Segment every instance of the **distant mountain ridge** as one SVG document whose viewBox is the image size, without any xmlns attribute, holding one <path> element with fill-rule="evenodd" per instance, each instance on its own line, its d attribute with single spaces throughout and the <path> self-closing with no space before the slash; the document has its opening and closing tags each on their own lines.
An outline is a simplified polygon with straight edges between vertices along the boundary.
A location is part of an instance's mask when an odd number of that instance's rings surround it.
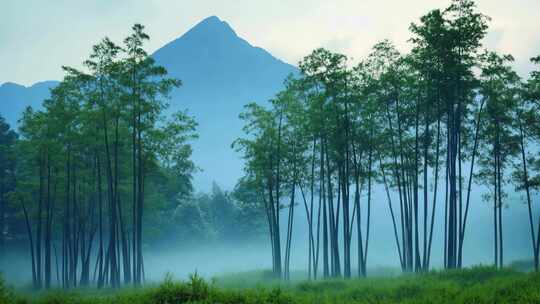
<svg viewBox="0 0 540 304">
<path fill-rule="evenodd" d="M 243 124 L 238 117 L 246 104 L 250 102 L 265 102 L 282 88 L 284 79 L 291 73 L 298 73 L 295 67 L 276 58 L 262 48 L 252 46 L 249 42 L 239 37 L 229 24 L 212 15 L 200 22 L 180 37 L 166 44 L 152 54 L 157 63 L 165 67 L 171 76 L 180 79 L 184 85 L 172 93 L 170 112 L 187 109 L 189 114 L 194 116 L 199 124 L 198 130 L 200 137 L 194 144 L 193 162 L 203 171 L 197 174 L 194 181 L 196 188 L 206 190 L 210 188 L 213 181 L 230 190 L 242 173 L 242 162 L 239 155 L 230 148 L 231 143 L 242 134 L 241 129 Z M 39 108 L 42 101 L 49 96 L 49 89 L 56 85 L 58 81 L 45 81 L 26 87 L 12 83 L 0 84 L 0 113 L 10 124 L 15 125 L 23 110 L 28 106 Z"/>
<path fill-rule="evenodd" d="M 34 108 L 40 108 L 43 100 L 49 96 L 49 90 L 58 84 L 58 81 L 45 81 L 36 83 L 28 87 L 20 85 L 15 83 L 7 82 L 0 85 L 0 113 L 10 125 L 14 126 L 21 117 L 22 113 L 27 106 L 31 106 Z"/>
</svg>

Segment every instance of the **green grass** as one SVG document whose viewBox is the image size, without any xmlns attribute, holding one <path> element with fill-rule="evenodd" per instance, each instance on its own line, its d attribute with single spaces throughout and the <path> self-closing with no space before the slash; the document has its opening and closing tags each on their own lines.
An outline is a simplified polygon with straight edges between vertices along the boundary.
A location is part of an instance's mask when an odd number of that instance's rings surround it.
<svg viewBox="0 0 540 304">
<path fill-rule="evenodd" d="M 6 287 L 0 273 L 0 304 L 13 302 L 14 300 L 14 298 L 12 292 Z"/>
<path fill-rule="evenodd" d="M 13 295 L 0 282 L 0 303 L 83 303 L 93 304 L 97 303 L 156 304 L 191 303 L 274 303 L 337 303 L 341 304 L 354 303 L 540 303 L 540 274 L 519 272 L 511 269 L 497 270 L 487 267 L 476 267 L 468 269 L 451 271 L 432 272 L 420 275 L 405 275 L 397 277 L 380 277 L 365 279 L 343 280 L 330 280 L 310 282 L 299 279 L 286 283 L 273 279 L 269 272 L 251 272 L 240 274 L 231 274 L 213 279 L 209 282 L 194 274 L 189 281 L 175 281 L 169 276 L 161 284 L 137 289 L 131 289 L 96 291 L 82 290 L 67 292 L 57 291 L 28 295 Z"/>
</svg>

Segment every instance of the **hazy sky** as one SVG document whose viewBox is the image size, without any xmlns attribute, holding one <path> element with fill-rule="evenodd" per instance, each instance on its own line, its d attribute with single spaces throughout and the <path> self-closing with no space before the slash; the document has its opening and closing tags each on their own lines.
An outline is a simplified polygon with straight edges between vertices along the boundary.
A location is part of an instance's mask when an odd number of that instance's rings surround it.
<svg viewBox="0 0 540 304">
<path fill-rule="evenodd" d="M 136 22 L 144 23 L 152 38 L 147 50 L 153 51 L 182 34 L 205 17 L 215 15 L 229 23 L 239 35 L 254 45 L 264 48 L 282 60 L 294 64 L 313 49 L 322 46 L 358 59 L 365 55 L 374 43 L 386 38 L 392 40 L 403 51 L 408 50 L 409 24 L 431 9 L 446 7 L 450 0 L 327 0 L 233 0 L 200 0 L 194 1 L 176 0 L 96 0 L 92 1 L 56 0 L 0 0 L 0 83 L 11 81 L 27 85 L 43 80 L 58 79 L 62 78 L 61 65 L 69 65 L 77 67 L 88 54 L 91 46 L 103 37 L 108 36 L 118 42 L 128 33 L 131 25 Z M 524 76 L 529 70 L 528 58 L 540 54 L 540 0 L 477 0 L 480 11 L 492 17 L 486 44 L 489 48 L 515 55 L 517 70 Z"/>
</svg>

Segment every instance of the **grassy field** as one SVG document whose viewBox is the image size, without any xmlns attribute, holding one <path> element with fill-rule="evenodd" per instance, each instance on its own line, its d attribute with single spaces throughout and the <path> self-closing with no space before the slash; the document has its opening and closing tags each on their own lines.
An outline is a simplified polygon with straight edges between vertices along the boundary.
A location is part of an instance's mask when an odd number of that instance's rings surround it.
<svg viewBox="0 0 540 304">
<path fill-rule="evenodd" d="M 312 282 L 297 280 L 286 283 L 271 279 L 267 272 L 256 272 L 228 275 L 207 281 L 193 275 L 190 280 L 183 282 L 167 278 L 161 284 L 137 289 L 123 289 L 119 291 L 105 290 L 78 290 L 69 292 L 57 291 L 42 293 L 29 293 L 13 292 L 0 283 L 0 303 L 89 303 L 126 303 L 130 304 L 147 303 L 169 304 L 178 303 L 335 303 L 343 304 L 350 303 L 540 303 L 540 273 L 525 273 L 509 269 L 501 270 L 485 267 L 476 267 L 469 269 L 454 271 L 436 272 L 420 275 L 408 275 L 348 280 L 331 280 Z"/>
</svg>

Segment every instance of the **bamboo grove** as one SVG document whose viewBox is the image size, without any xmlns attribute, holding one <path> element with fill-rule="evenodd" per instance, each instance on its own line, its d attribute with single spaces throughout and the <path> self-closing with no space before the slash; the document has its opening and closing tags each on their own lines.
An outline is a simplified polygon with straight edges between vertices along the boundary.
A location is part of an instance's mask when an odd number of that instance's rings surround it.
<svg viewBox="0 0 540 304">
<path fill-rule="evenodd" d="M 493 229 L 493 264 L 501 268 L 504 264 L 503 208 L 511 203 L 520 209 L 519 204 L 508 200 L 507 191 L 517 191 L 522 194 L 530 218 L 522 220 L 530 226 L 532 256 L 538 270 L 540 239 L 540 221 L 533 207 L 540 184 L 540 155 L 538 151 L 540 140 L 540 71 L 532 72 L 527 80 L 522 80 L 512 68 L 513 57 L 485 50 L 481 43 L 488 30 L 489 17 L 477 12 L 474 2 L 469 0 L 454 0 L 447 9 L 433 10 L 411 25 L 411 52 L 401 55 L 389 40 L 376 44 L 369 55 L 353 67 L 346 56 L 318 48 L 299 63 L 300 73 L 287 79 L 284 90 L 266 105 L 249 104 L 241 116 L 245 123 L 245 136 L 232 144 L 246 159 L 246 174 L 265 206 L 274 273 L 285 279 L 289 279 L 294 214 L 297 207 L 305 210 L 308 229 L 307 265 L 310 278 L 351 277 L 354 269 L 360 277 L 366 276 L 370 244 L 373 238 L 370 232 L 372 208 L 387 208 L 401 268 L 405 272 L 424 272 L 430 270 L 433 247 L 444 248 L 444 269 L 461 268 L 466 254 L 463 249 L 464 240 L 471 229 Z M 483 198 L 492 205 L 493 227 L 472 227 L 467 218 L 472 205 L 471 190 L 475 185 L 485 185 L 489 190 Z M 373 190 L 377 185 L 386 192 L 386 202 L 373 202 Z M 444 232 L 444 244 L 434 244 L 434 228 Z M 437 212 L 444 213 L 444 223 L 436 222 Z M 532 59 L 532 64 L 540 63 L 538 56 Z"/>
<path fill-rule="evenodd" d="M 118 287 L 124 284 L 140 285 L 144 280 L 144 228 L 148 205 L 160 202 L 160 178 L 189 180 L 194 167 L 190 159 L 191 153 L 190 141 L 196 137 L 194 120 L 183 112 L 164 117 L 168 96 L 172 89 L 181 85 L 180 81 L 167 77 L 167 71 L 155 63 L 142 47 L 148 38 L 142 25 L 136 24 L 121 46 L 106 38 L 94 46 L 89 59 L 84 62 L 84 72 L 66 66 L 64 80 L 51 91 L 51 97 L 44 101 L 43 110 L 26 109 L 20 121 L 20 139 L 2 126 L 3 149 L 9 150 L 2 154 L 2 185 L 12 189 L 2 189 L 2 213 L 8 205 L 22 213 L 29 242 L 33 286 L 38 289 L 53 286 L 67 288 L 90 285 Z M 4 231 L 4 214 L 2 214 L 2 231 Z"/>
</svg>

